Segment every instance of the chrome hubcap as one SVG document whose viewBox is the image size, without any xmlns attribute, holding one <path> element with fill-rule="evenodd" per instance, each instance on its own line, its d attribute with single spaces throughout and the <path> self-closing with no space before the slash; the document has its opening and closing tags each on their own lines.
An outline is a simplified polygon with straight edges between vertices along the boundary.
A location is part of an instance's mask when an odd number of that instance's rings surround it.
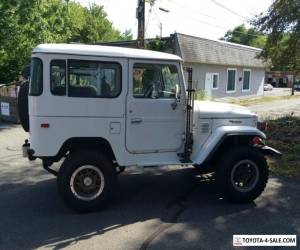
<svg viewBox="0 0 300 250">
<path fill-rule="evenodd" d="M 85 165 L 75 170 L 71 177 L 70 182 L 70 187 L 72 192 L 78 199 L 88 201 L 92 200 L 100 196 L 103 191 L 105 183 L 104 178 L 102 171 L 98 168 L 94 166 L 90 165 Z"/>
</svg>

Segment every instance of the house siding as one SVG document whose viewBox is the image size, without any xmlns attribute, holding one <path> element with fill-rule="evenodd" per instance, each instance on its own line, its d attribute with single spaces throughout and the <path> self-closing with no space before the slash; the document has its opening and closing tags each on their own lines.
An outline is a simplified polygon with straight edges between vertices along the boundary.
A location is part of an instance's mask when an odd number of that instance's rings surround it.
<svg viewBox="0 0 300 250">
<path fill-rule="evenodd" d="M 256 95 L 263 95 L 263 87 L 265 75 L 265 70 L 262 68 L 247 67 L 233 66 L 214 65 L 195 63 L 184 63 L 185 67 L 193 67 L 193 78 L 194 86 L 198 89 L 205 90 L 206 93 L 205 84 L 206 73 L 219 73 L 219 80 L 218 89 L 211 89 L 211 96 L 219 98 L 224 97 L 236 97 Z M 227 69 L 232 68 L 237 69 L 236 74 L 236 87 L 235 92 L 226 92 L 227 84 Z M 243 70 L 247 69 L 251 69 L 250 90 L 248 91 L 242 91 L 243 83 Z"/>
</svg>

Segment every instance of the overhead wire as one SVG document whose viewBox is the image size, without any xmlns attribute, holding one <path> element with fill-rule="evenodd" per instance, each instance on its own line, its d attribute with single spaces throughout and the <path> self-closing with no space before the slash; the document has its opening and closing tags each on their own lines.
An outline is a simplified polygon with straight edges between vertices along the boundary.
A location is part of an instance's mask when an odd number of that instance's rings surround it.
<svg viewBox="0 0 300 250">
<path fill-rule="evenodd" d="M 212 0 L 210 1 L 222 8 L 232 13 L 233 14 L 238 16 L 242 18 L 243 19 L 248 21 L 250 19 L 248 18 L 243 16 L 238 13 L 227 7 L 222 4 L 221 4 L 218 2 L 214 0 Z"/>
</svg>

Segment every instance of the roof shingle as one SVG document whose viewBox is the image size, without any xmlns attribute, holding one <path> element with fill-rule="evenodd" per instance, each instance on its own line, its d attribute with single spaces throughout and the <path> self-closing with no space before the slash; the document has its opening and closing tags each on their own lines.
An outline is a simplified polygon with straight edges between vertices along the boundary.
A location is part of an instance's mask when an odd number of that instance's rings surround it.
<svg viewBox="0 0 300 250">
<path fill-rule="evenodd" d="M 262 60 L 257 58 L 257 55 L 260 53 L 261 49 L 256 48 L 247 46 L 220 41 L 212 40 L 176 33 L 176 37 L 178 42 L 179 49 L 179 53 L 185 62 L 196 63 L 200 63 L 222 65 L 240 66 L 247 67 L 254 67 L 265 68 L 266 66 Z"/>
</svg>

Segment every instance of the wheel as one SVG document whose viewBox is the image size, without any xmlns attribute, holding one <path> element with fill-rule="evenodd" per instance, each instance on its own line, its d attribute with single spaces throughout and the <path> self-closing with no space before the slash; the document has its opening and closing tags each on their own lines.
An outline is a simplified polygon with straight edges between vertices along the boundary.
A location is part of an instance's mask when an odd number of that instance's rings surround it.
<svg viewBox="0 0 300 250">
<path fill-rule="evenodd" d="M 82 212 L 88 212 L 97 210 L 103 207 L 109 197 L 112 193 L 116 183 L 117 173 L 112 161 L 107 158 L 104 154 L 97 152 L 78 151 L 75 153 L 70 153 L 64 161 L 59 171 L 57 181 L 59 191 L 63 199 L 69 207 Z"/>
<path fill-rule="evenodd" d="M 20 121 L 23 128 L 26 132 L 29 132 L 29 119 L 28 102 L 29 84 L 29 82 L 27 81 L 23 83 L 20 86 L 20 88 L 18 94 L 18 104 L 17 102 L 18 108 L 18 112 Z"/>
<path fill-rule="evenodd" d="M 234 147 L 224 153 L 218 162 L 216 174 L 216 182 L 221 194 L 227 199 L 235 202 L 244 203 L 250 202 L 256 199 L 264 190 L 268 179 L 268 165 L 263 155 L 256 149 L 249 146 L 243 147 Z"/>
</svg>

